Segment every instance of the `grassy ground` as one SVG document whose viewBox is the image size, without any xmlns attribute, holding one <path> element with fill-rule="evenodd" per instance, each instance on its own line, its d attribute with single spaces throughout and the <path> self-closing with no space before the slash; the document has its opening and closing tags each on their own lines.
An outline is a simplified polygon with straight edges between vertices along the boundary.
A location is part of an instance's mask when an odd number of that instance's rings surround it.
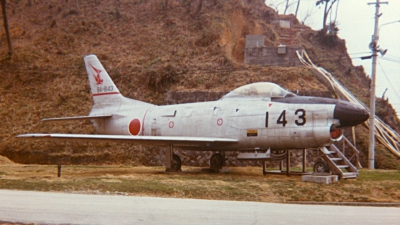
<svg viewBox="0 0 400 225">
<path fill-rule="evenodd" d="M 389 202 L 400 203 L 400 171 L 388 170 L 361 170 L 358 179 L 343 180 L 329 185 L 302 182 L 300 176 L 262 175 L 262 169 L 257 167 L 228 168 L 228 172 L 220 174 L 202 172 L 199 167 L 184 167 L 182 173 L 165 173 L 163 167 L 100 166 L 62 166 L 62 177 L 57 178 L 57 166 L 10 164 L 0 166 L 0 189 L 32 190 L 39 191 L 57 191 L 71 193 L 110 194 L 167 197 L 206 199 L 271 202 L 311 201 L 324 202 Z"/>
</svg>

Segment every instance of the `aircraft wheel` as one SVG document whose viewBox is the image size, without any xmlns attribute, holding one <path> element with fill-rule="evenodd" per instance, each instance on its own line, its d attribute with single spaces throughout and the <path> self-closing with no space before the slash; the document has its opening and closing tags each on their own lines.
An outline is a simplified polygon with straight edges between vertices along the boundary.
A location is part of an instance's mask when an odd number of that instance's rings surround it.
<svg viewBox="0 0 400 225">
<path fill-rule="evenodd" d="M 174 171 L 181 171 L 181 160 L 179 156 L 175 154 L 174 153 L 171 161 L 171 169 Z"/>
<path fill-rule="evenodd" d="M 325 173 L 329 172 L 329 166 L 326 161 L 318 160 L 320 161 L 316 161 L 314 165 L 314 172 L 319 173 Z"/>
<path fill-rule="evenodd" d="M 210 168 L 213 169 L 221 169 L 223 167 L 224 163 L 224 158 L 222 154 L 218 153 L 214 154 L 213 154 L 210 160 Z"/>
</svg>

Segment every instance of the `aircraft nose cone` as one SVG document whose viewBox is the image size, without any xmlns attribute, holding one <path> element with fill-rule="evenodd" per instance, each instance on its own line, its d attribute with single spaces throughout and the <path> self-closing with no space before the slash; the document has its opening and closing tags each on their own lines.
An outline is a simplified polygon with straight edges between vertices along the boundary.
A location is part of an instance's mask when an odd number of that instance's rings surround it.
<svg viewBox="0 0 400 225">
<path fill-rule="evenodd" d="M 356 104 L 345 101 L 338 101 L 335 108 L 334 113 L 334 118 L 338 120 L 339 120 L 340 124 L 338 128 L 355 126 L 362 123 L 368 119 L 369 117 L 369 112 L 360 106 L 356 105 Z"/>
</svg>

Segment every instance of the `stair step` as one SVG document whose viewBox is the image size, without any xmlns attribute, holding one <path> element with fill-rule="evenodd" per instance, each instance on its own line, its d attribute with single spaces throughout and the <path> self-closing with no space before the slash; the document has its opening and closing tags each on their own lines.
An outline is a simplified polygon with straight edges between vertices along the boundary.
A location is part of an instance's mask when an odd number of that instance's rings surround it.
<svg viewBox="0 0 400 225">
<path fill-rule="evenodd" d="M 347 165 L 337 165 L 337 167 L 341 169 L 344 168 L 349 168 L 349 166 Z"/>
<path fill-rule="evenodd" d="M 345 178 L 343 179 L 348 178 L 357 178 L 358 177 L 358 173 L 356 172 L 347 172 L 349 173 L 344 173 L 342 174 L 342 178 Z"/>
<path fill-rule="evenodd" d="M 337 150 L 331 151 L 326 148 L 322 148 L 321 151 L 326 155 L 334 154 L 337 152 L 335 151 Z"/>
<path fill-rule="evenodd" d="M 333 161 L 338 161 L 343 160 L 343 158 L 329 158 Z"/>
</svg>

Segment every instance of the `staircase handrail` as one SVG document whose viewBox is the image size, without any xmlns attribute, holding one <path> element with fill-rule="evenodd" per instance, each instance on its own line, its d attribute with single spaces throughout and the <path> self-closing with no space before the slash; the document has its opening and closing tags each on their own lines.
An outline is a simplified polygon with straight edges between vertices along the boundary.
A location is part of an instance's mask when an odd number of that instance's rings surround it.
<svg viewBox="0 0 400 225">
<path fill-rule="evenodd" d="M 361 106 L 369 112 L 371 110 L 366 105 L 359 100 L 349 91 L 337 80 L 327 71 L 324 68 L 316 66 L 311 60 L 305 50 L 303 50 L 301 55 L 297 50 L 297 55 L 301 63 L 307 67 L 311 68 L 315 70 L 323 76 L 330 84 L 337 97 L 338 96 L 337 91 L 338 91 L 349 101 L 357 104 Z M 391 152 L 396 156 L 400 158 L 400 135 L 389 126 L 382 121 L 381 119 L 374 115 L 376 121 L 375 126 L 375 136 L 378 141 L 382 144 L 386 146 L 389 150 Z M 368 120 L 363 123 L 369 129 L 369 122 Z"/>
</svg>

